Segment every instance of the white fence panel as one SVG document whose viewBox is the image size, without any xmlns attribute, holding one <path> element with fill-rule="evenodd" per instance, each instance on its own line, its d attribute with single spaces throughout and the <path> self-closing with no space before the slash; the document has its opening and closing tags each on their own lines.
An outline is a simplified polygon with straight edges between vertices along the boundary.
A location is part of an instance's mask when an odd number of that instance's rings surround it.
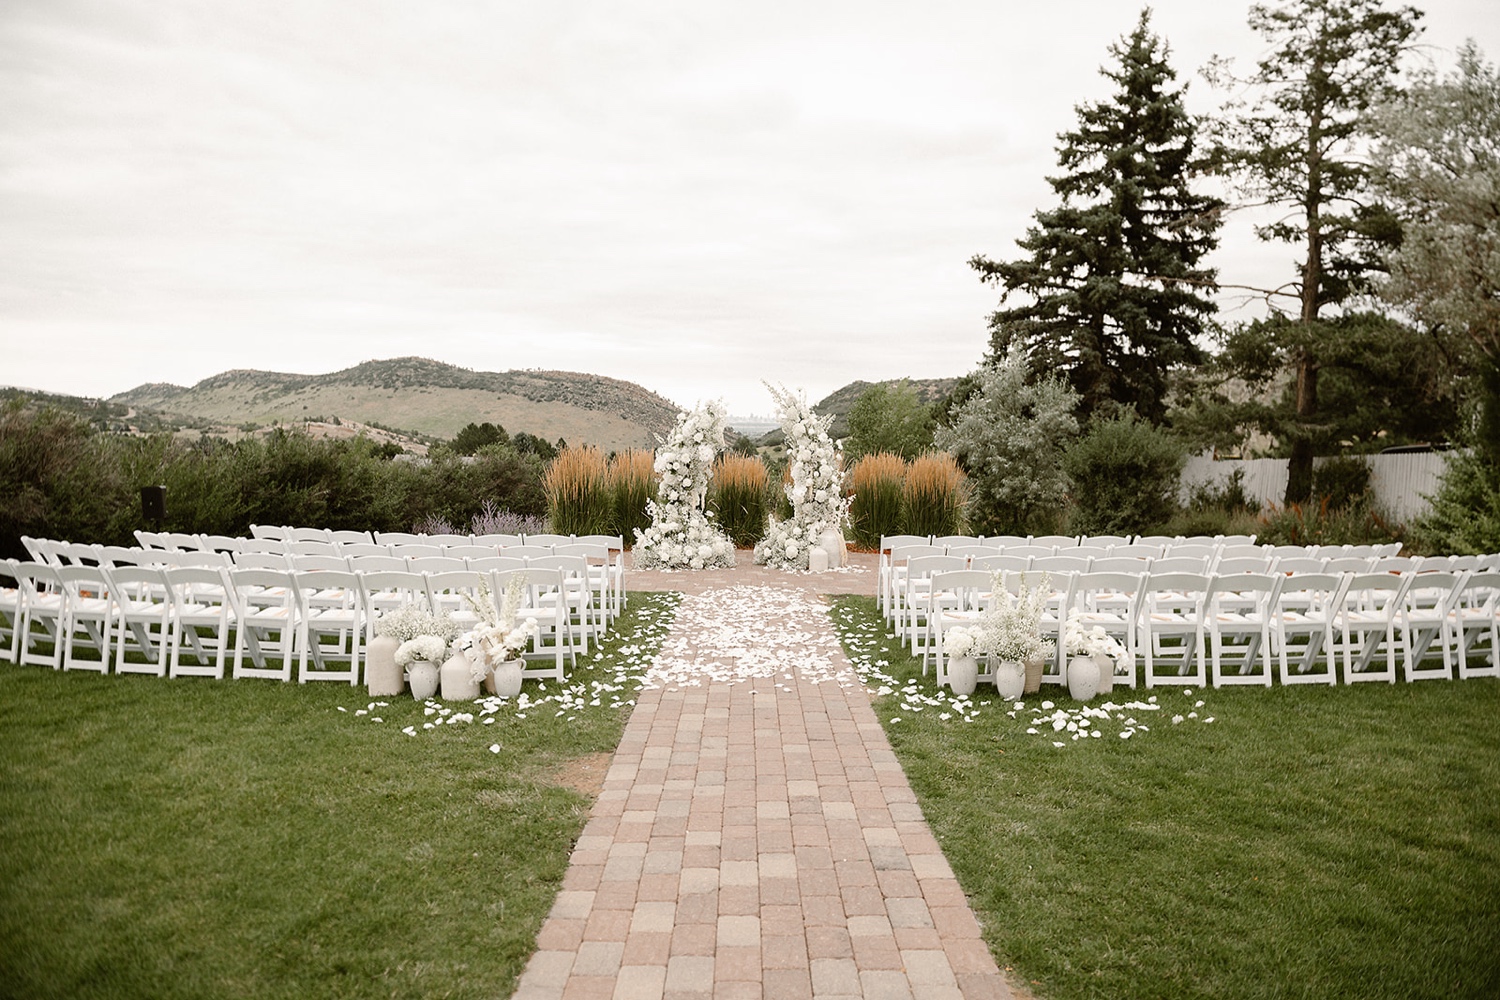
<svg viewBox="0 0 1500 1000">
<path fill-rule="evenodd" d="M 1371 488 L 1378 506 L 1397 522 L 1408 523 L 1428 511 L 1430 505 L 1425 496 L 1435 493 L 1448 461 L 1448 453 L 1426 452 L 1369 455 L 1366 459 L 1371 469 Z M 1182 475 L 1181 496 L 1185 501 L 1193 488 L 1205 483 L 1224 484 L 1238 468 L 1244 471 L 1244 492 L 1263 505 L 1281 505 L 1286 490 L 1288 461 L 1284 459 L 1216 460 L 1206 456 L 1196 456 L 1188 460 Z M 1326 459 L 1314 459 L 1315 467 Z"/>
</svg>

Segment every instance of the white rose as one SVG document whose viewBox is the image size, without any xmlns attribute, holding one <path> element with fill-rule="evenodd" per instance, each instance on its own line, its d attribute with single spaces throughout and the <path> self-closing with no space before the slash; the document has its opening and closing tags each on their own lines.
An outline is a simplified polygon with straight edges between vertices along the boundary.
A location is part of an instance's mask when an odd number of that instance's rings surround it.
<svg viewBox="0 0 1500 1000">
<path fill-rule="evenodd" d="M 698 550 L 698 554 L 701 559 L 707 560 L 713 556 L 713 550 L 711 546 L 704 544 L 699 546 Z"/>
<path fill-rule="evenodd" d="M 798 544 L 794 541 L 788 541 L 785 550 L 787 558 L 795 558 L 798 551 Z"/>
</svg>

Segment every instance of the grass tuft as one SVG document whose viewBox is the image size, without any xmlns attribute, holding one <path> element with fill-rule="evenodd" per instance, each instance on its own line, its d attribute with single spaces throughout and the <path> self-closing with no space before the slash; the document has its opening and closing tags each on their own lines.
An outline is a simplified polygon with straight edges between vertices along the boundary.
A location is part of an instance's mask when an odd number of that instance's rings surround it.
<svg viewBox="0 0 1500 1000">
<path fill-rule="evenodd" d="M 899 533 L 902 501 L 907 464 L 900 456 L 885 452 L 860 457 L 850 472 L 849 479 L 853 500 L 850 511 L 852 536 L 856 543 L 867 548 L 875 548 L 883 535 Z"/>
<path fill-rule="evenodd" d="M 606 488 L 608 464 L 604 453 L 594 446 L 569 447 L 563 449 L 553 461 L 544 476 L 543 485 L 547 497 L 550 523 L 554 532 L 575 535 L 608 534 L 614 519 L 613 495 Z"/>
<path fill-rule="evenodd" d="M 906 473 L 902 504 L 903 532 L 918 535 L 943 535 L 963 533 L 967 526 L 967 479 L 953 457 L 945 452 L 929 452 L 913 460 Z"/>
<path fill-rule="evenodd" d="M 732 454 L 723 454 L 714 463 L 707 505 L 714 512 L 719 525 L 738 547 L 750 547 L 760 540 L 765 531 L 769 507 L 769 477 L 764 463 L 759 458 Z"/>
<path fill-rule="evenodd" d="M 647 510 L 647 502 L 653 497 L 657 479 L 654 469 L 655 453 L 650 450 L 631 449 L 614 454 L 609 460 L 607 478 L 614 514 L 613 533 L 622 535 L 627 546 L 633 545 L 636 529 L 643 530 L 652 523 Z"/>
</svg>

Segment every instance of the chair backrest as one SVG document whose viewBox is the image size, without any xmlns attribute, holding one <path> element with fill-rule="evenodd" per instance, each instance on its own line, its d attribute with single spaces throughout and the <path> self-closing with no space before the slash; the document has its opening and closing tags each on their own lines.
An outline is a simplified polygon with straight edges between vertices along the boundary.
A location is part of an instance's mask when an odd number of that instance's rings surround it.
<svg viewBox="0 0 1500 1000">
<path fill-rule="evenodd" d="M 911 558 L 907 561 L 908 581 L 926 578 L 937 572 L 966 570 L 969 562 L 963 557 L 943 555 L 925 555 Z"/>
<path fill-rule="evenodd" d="M 1151 535 L 1136 535 L 1133 540 L 1132 544 L 1154 546 L 1162 548 L 1185 541 L 1181 536 Z"/>
<path fill-rule="evenodd" d="M 201 550 L 202 546 L 198 535 L 194 534 L 177 532 L 161 532 L 161 537 L 165 548 L 183 550 Z"/>
<path fill-rule="evenodd" d="M 890 560 L 893 565 L 900 564 L 914 557 L 937 555 L 946 555 L 945 547 L 923 542 L 909 544 L 895 547 L 890 550 Z"/>
<path fill-rule="evenodd" d="M 1169 609 L 1181 610 L 1189 608 L 1196 608 L 1201 617 L 1210 591 L 1211 577 L 1203 572 L 1156 572 L 1154 568 L 1144 579 L 1142 586 L 1143 593 L 1142 614 L 1147 615 Z"/>
<path fill-rule="evenodd" d="M 409 571 L 407 560 L 387 554 L 385 555 L 351 555 L 347 557 L 350 569 L 357 573 L 383 572 L 392 571 L 405 573 Z"/>
<path fill-rule="evenodd" d="M 972 535 L 948 535 L 933 538 L 932 543 L 938 545 L 942 545 L 951 548 L 955 546 L 973 545 L 980 544 L 980 537 Z"/>
<path fill-rule="evenodd" d="M 593 534 L 576 536 L 575 542 L 582 544 L 603 544 L 614 550 L 622 550 L 625 542 L 622 535 Z"/>
<path fill-rule="evenodd" d="M 473 540 L 475 544 L 502 547 L 522 544 L 522 538 L 521 534 L 501 533 L 489 533 L 491 534 L 475 535 Z"/>
<path fill-rule="evenodd" d="M 1045 535 L 1041 536 L 1031 536 L 1030 544 L 1038 546 L 1048 546 L 1058 548 L 1072 548 L 1080 543 L 1079 536 Z"/>
<path fill-rule="evenodd" d="M 99 565 L 101 561 L 100 546 L 86 543 L 59 542 L 55 544 L 55 549 L 63 565 Z"/>
<path fill-rule="evenodd" d="M 362 544 L 374 544 L 373 534 L 369 531 L 361 531 L 349 529 L 330 530 L 331 541 L 342 544 Z"/>
<path fill-rule="evenodd" d="M 480 590 L 489 588 L 490 574 L 470 569 L 461 569 L 452 571 L 424 574 L 430 606 L 436 608 L 444 606 L 443 598 L 458 598 L 461 602 L 464 595 L 470 600 L 477 602 L 484 600 Z M 459 604 L 459 610 L 468 611 L 467 601 Z M 490 596 L 490 603 L 494 603 L 494 595 Z"/>
<path fill-rule="evenodd" d="M 239 552 L 234 557 L 234 564 L 236 568 L 278 571 L 287 571 L 290 565 L 289 557 L 280 554 L 256 552 Z"/>
<path fill-rule="evenodd" d="M 1093 559 L 1089 568 L 1089 573 L 1114 573 L 1141 574 L 1149 571 L 1151 559 L 1145 557 L 1123 556 L 1111 556 Z"/>
<path fill-rule="evenodd" d="M 145 550 L 120 546 L 113 546 L 101 545 L 98 549 L 99 560 L 101 564 L 112 566 L 135 566 L 140 564 L 142 558 L 145 554 Z"/>
<path fill-rule="evenodd" d="M 1138 620 L 1144 596 L 1146 573 L 1125 573 L 1109 571 L 1092 571 L 1074 574 L 1066 600 L 1064 618 L 1096 611 L 1109 606 L 1120 615 L 1121 621 L 1133 627 Z M 1119 602 L 1123 596 L 1123 605 Z"/>
<path fill-rule="evenodd" d="M 1151 574 L 1172 573 L 1207 574 L 1211 566 L 1211 557 L 1193 556 L 1169 556 L 1152 560 L 1150 570 Z"/>
<path fill-rule="evenodd" d="M 339 551 L 346 556 L 390 556 L 390 547 L 372 542 L 339 542 Z"/>
<path fill-rule="evenodd" d="M 378 544 L 386 545 L 407 544 L 424 544 L 427 536 L 406 532 L 378 532 L 374 532 L 374 541 Z"/>
<path fill-rule="evenodd" d="M 142 566 L 127 564 L 117 564 L 104 568 L 110 584 L 110 593 L 117 595 L 122 595 L 136 601 L 151 600 L 156 603 L 166 603 L 166 578 L 163 570 L 153 566 Z"/>
<path fill-rule="evenodd" d="M 1266 574 L 1274 571 L 1275 558 L 1262 555 L 1250 555 L 1246 556 L 1220 558 L 1213 568 L 1215 574 L 1221 575 L 1240 574 Z"/>
<path fill-rule="evenodd" d="M 1217 557 L 1218 553 L 1216 546 L 1211 544 L 1191 543 L 1181 543 L 1168 546 L 1165 554 L 1167 558 L 1192 558 L 1209 561 Z"/>
<path fill-rule="evenodd" d="M 1109 549 L 1115 546 L 1130 544 L 1132 540 L 1128 537 L 1116 535 L 1083 535 L 1080 540 L 1080 545 L 1085 546 Z"/>
<path fill-rule="evenodd" d="M 1131 557 L 1154 559 L 1163 556 L 1165 551 L 1165 545 L 1152 544 L 1132 543 L 1112 547 L 1109 554 L 1110 558 Z"/>
<path fill-rule="evenodd" d="M 965 570 L 946 570 L 933 573 L 931 577 L 931 588 L 934 595 L 944 594 L 951 595 L 952 604 L 962 609 L 979 610 L 989 601 L 993 578 L 991 573 L 969 569 Z"/>
<path fill-rule="evenodd" d="M 1436 556 L 1418 557 L 1417 562 L 1418 571 L 1441 570 L 1451 570 L 1456 572 L 1467 571 L 1478 571 L 1483 568 L 1482 563 L 1484 557 L 1477 555 L 1455 555 L 1451 556 Z"/>
<path fill-rule="evenodd" d="M 423 543 L 441 546 L 466 545 L 473 545 L 473 536 L 469 534 L 449 533 L 441 533 L 424 536 Z"/>
<path fill-rule="evenodd" d="M 1252 534 L 1229 534 L 1215 536 L 1215 541 L 1222 546 L 1254 546 L 1258 535 Z"/>
<path fill-rule="evenodd" d="M 1373 559 L 1379 555 L 1378 548 L 1375 544 L 1349 544 L 1342 547 L 1342 555 L 1349 557 L 1361 557 Z M 1325 551 L 1324 554 L 1331 558 L 1338 558 L 1340 554 L 1332 551 Z"/>
<path fill-rule="evenodd" d="M 971 558 L 999 555 L 999 550 L 994 547 L 981 544 L 958 544 L 947 546 L 947 554 Z"/>
<path fill-rule="evenodd" d="M 298 587 L 293 572 L 281 569 L 247 568 L 236 567 L 230 570 L 228 575 L 230 600 L 237 616 L 242 619 L 248 616 L 257 607 L 262 608 L 277 604 L 291 608 L 298 607 L 297 594 Z M 268 599 L 271 594 L 277 595 L 275 600 Z"/>
<path fill-rule="evenodd" d="M 334 556 L 343 554 L 340 546 L 327 538 L 319 539 L 292 539 L 287 544 L 287 551 L 291 556 L 307 555 Z"/>
<path fill-rule="evenodd" d="M 245 539 L 226 535 L 214 534 L 204 534 L 199 536 L 200 547 L 207 551 L 219 551 L 233 553 L 243 551 L 245 544 Z"/>
<path fill-rule="evenodd" d="M 289 543 L 284 540 L 255 537 L 243 539 L 240 551 L 245 552 L 254 552 L 269 553 L 285 555 L 289 550 Z"/>
<path fill-rule="evenodd" d="M 543 533 L 531 534 L 523 534 L 523 544 L 530 545 L 541 545 L 550 546 L 560 544 L 568 544 L 574 541 L 574 536 L 554 533 Z"/>
<path fill-rule="evenodd" d="M 1213 598 L 1228 594 L 1243 596 L 1253 594 L 1262 595 L 1258 603 L 1268 607 L 1278 594 L 1283 583 L 1287 578 L 1278 574 L 1241 572 L 1221 575 L 1217 574 L 1211 577 L 1209 594 Z"/>
<path fill-rule="evenodd" d="M 1275 564 L 1275 571 L 1284 575 L 1312 573 L 1319 574 L 1324 573 L 1325 560 L 1313 557 L 1285 556 L 1287 557 L 1277 557 Z"/>
<path fill-rule="evenodd" d="M 343 572 L 350 569 L 347 557 L 329 554 L 293 554 L 289 558 L 293 570 L 300 572 L 329 571 Z"/>
<path fill-rule="evenodd" d="M 142 547 L 147 548 L 163 549 L 167 547 L 163 542 L 161 533 L 137 529 L 133 533 L 138 542 Z M 26 540 L 23 535 L 23 544 Z"/>
<path fill-rule="evenodd" d="M 1315 548 L 1303 545 L 1268 545 L 1265 551 L 1269 554 L 1282 558 L 1321 558 L 1315 555 Z"/>
<path fill-rule="evenodd" d="M 222 552 L 206 552 L 201 550 L 191 551 L 164 552 L 160 558 L 165 565 L 180 567 L 198 567 L 227 569 L 231 564 L 230 554 Z"/>
<path fill-rule="evenodd" d="M 250 529 L 252 537 L 270 540 L 287 540 L 291 529 L 283 526 L 251 524 Z"/>
<path fill-rule="evenodd" d="M 1000 550 L 1002 554 L 1014 556 L 1039 557 L 1047 557 L 1055 554 L 1055 546 L 1045 545 L 1027 544 L 1023 545 L 1006 545 Z"/>
<path fill-rule="evenodd" d="M 295 542 L 310 541 L 332 542 L 331 529 L 310 527 L 291 527 L 285 539 Z"/>
<path fill-rule="evenodd" d="M 1059 547 L 1056 554 L 1062 556 L 1093 559 L 1106 557 L 1110 555 L 1110 551 L 1107 546 L 1087 545 L 1079 545 L 1071 547 Z"/>
<path fill-rule="evenodd" d="M 493 556 L 498 554 L 498 547 L 490 545 L 468 544 L 453 544 L 444 546 L 444 556 L 463 559 Z"/>
<path fill-rule="evenodd" d="M 1338 614 L 1349 579 L 1346 575 L 1315 572 L 1284 574 L 1278 596 L 1279 603 L 1284 607 L 1295 606 L 1301 615 L 1313 617 L 1325 617 Z"/>
<path fill-rule="evenodd" d="M 1370 568 L 1372 572 L 1402 573 L 1419 571 L 1418 560 L 1411 557 L 1390 556 L 1386 557 L 1375 557 Z M 1427 572 L 1448 572 L 1453 569 L 1449 564 L 1440 569 L 1436 568 L 1427 570 Z"/>
<path fill-rule="evenodd" d="M 226 567 L 214 567 L 198 565 L 167 565 L 162 570 L 167 589 L 174 606 L 179 609 L 189 605 L 227 606 L 227 591 L 229 587 Z"/>
<path fill-rule="evenodd" d="M 522 557 L 500 556 L 488 556 L 477 558 L 470 558 L 465 561 L 469 569 L 487 573 L 498 571 L 505 571 L 524 570 L 526 566 L 526 559 Z"/>
<path fill-rule="evenodd" d="M 1406 591 L 1415 575 L 1402 576 L 1385 573 L 1347 573 L 1348 580 L 1344 595 L 1343 606 L 1346 611 L 1358 611 L 1365 615 L 1376 615 L 1392 621 L 1404 603 Z"/>
<path fill-rule="evenodd" d="M 1090 568 L 1091 559 L 1087 557 L 1080 557 L 1069 554 L 1059 554 L 1050 556 L 1039 556 L 1032 560 L 1032 569 L 1056 574 L 1067 573 L 1080 573 L 1087 572 Z"/>
<path fill-rule="evenodd" d="M 1328 558 L 1324 564 L 1324 571 L 1331 573 L 1349 573 L 1364 574 L 1372 571 L 1373 557 L 1354 556 L 1350 557 Z"/>
<path fill-rule="evenodd" d="M 444 555 L 442 546 L 422 543 L 391 543 L 390 550 L 392 555 L 406 559 Z"/>
<path fill-rule="evenodd" d="M 1250 544 L 1225 544 L 1220 547 L 1219 559 L 1234 558 L 1264 558 L 1266 553 L 1263 547 Z"/>
<path fill-rule="evenodd" d="M 994 536 L 982 536 L 981 540 L 984 544 L 1001 548 L 1029 544 L 1029 536 L 1009 535 L 998 535 Z"/>
<path fill-rule="evenodd" d="M 436 573 L 462 572 L 468 569 L 466 561 L 461 557 L 441 555 L 411 557 L 406 560 L 408 568 L 412 572 L 425 574 Z"/>
<path fill-rule="evenodd" d="M 1005 571 L 1014 572 L 1024 572 L 1030 569 L 1031 557 L 1025 556 L 1010 556 L 1003 553 L 969 557 L 970 568 L 990 573 Z"/>
</svg>

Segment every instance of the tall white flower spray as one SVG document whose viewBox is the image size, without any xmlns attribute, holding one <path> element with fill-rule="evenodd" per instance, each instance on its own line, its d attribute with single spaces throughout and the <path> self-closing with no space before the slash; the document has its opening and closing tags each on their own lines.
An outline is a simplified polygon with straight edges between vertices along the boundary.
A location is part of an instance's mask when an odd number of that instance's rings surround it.
<svg viewBox="0 0 1500 1000">
<path fill-rule="evenodd" d="M 692 412 L 679 414 L 678 424 L 658 449 L 654 466 L 659 478 L 656 499 L 646 502 L 652 524 L 644 530 L 636 528 L 635 565 L 642 569 L 699 569 L 733 566 L 735 545 L 711 521 L 712 514 L 703 509 L 715 457 L 722 446 L 727 423 L 727 412 L 722 401 L 701 405 Z"/>
<path fill-rule="evenodd" d="M 756 563 L 789 570 L 809 569 L 809 552 L 829 528 L 842 532 L 852 499 L 843 497 L 840 448 L 826 433 L 833 417 L 817 415 L 801 395 L 766 384 L 777 404 L 779 420 L 786 439 L 792 482 L 785 489 L 793 507 L 793 518 L 784 522 L 771 518 L 765 535 L 754 551 Z"/>
</svg>

